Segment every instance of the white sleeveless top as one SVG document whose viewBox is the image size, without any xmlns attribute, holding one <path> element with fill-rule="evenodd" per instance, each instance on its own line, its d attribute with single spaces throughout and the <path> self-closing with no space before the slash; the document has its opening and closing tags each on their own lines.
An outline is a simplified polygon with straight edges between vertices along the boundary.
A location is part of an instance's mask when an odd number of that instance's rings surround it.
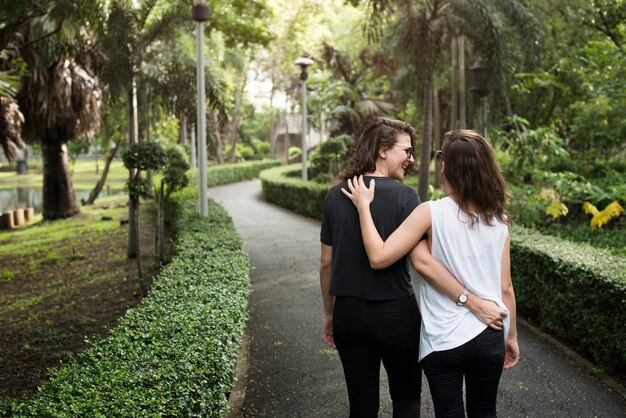
<svg viewBox="0 0 626 418">
<path fill-rule="evenodd" d="M 502 300 L 501 279 L 501 258 L 508 235 L 508 226 L 493 219 L 494 226 L 486 225 L 479 220 L 473 227 L 468 215 L 461 211 L 457 203 L 450 196 L 434 201 L 428 201 L 432 219 L 432 255 L 437 259 L 467 288 L 478 297 L 495 301 L 503 309 L 509 312 Z M 434 288 L 425 280 L 420 280 L 420 307 L 422 322 L 419 359 L 421 360 L 433 351 L 441 351 L 455 348 L 469 341 L 481 333 L 487 326 L 465 307 L 458 305 Z M 505 340 L 509 329 L 510 322 L 508 315 L 504 322 Z"/>
</svg>

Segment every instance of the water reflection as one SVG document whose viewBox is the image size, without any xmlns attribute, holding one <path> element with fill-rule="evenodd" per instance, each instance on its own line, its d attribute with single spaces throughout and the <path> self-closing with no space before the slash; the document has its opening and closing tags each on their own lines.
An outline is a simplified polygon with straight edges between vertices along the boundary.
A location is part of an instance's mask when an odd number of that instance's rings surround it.
<svg viewBox="0 0 626 418">
<path fill-rule="evenodd" d="M 40 213 L 42 209 L 42 188 L 37 188 L 20 187 L 10 190 L 4 190 L 0 189 L 0 213 L 2 213 L 20 208 L 33 207 L 36 213 Z M 75 190 L 77 203 L 80 203 L 81 198 L 87 199 L 91 190 Z M 100 192 L 100 196 L 106 196 L 119 194 L 121 190 L 113 190 L 106 188 Z"/>
</svg>

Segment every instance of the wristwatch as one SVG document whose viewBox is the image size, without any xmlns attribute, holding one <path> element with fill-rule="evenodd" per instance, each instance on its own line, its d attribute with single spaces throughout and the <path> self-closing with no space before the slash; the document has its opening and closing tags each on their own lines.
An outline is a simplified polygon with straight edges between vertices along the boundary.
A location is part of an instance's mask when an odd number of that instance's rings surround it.
<svg viewBox="0 0 626 418">
<path fill-rule="evenodd" d="M 468 292 L 469 292 L 467 288 L 464 288 L 463 292 L 460 294 L 456 303 L 457 306 L 464 306 L 468 299 Z"/>
</svg>

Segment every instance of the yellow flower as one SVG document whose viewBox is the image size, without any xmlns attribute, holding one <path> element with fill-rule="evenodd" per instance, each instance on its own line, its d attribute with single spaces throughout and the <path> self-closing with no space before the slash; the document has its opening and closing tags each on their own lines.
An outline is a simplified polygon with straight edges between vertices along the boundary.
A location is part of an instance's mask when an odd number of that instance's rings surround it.
<svg viewBox="0 0 626 418">
<path fill-rule="evenodd" d="M 594 215 L 590 222 L 591 229 L 600 228 L 607 223 L 612 219 L 620 216 L 624 212 L 624 208 L 616 201 L 611 202 L 603 211 L 599 212 L 594 206 L 587 202 L 583 203 L 583 209 L 586 213 L 590 213 Z M 592 207 L 596 212 L 586 210 L 585 205 Z"/>
<path fill-rule="evenodd" d="M 586 214 L 590 214 L 594 216 L 598 214 L 599 214 L 599 210 L 592 204 L 589 202 L 585 201 L 583 204 L 583 210 Z"/>
<path fill-rule="evenodd" d="M 546 214 L 551 216 L 555 219 L 561 216 L 563 216 L 567 215 L 568 211 L 568 209 L 563 203 L 559 201 L 555 201 L 549 205 L 546 211 Z"/>
</svg>

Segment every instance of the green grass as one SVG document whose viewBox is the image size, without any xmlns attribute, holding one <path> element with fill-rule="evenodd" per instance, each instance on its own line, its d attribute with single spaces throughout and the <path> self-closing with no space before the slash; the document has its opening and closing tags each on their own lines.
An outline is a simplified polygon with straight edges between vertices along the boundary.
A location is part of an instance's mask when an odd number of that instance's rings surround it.
<svg viewBox="0 0 626 418">
<path fill-rule="evenodd" d="M 120 232 L 120 220 L 128 218 L 128 210 L 125 205 L 127 198 L 123 195 L 98 199 L 98 207 L 88 206 L 81 208 L 81 214 L 72 218 L 50 221 L 41 221 L 41 215 L 35 224 L 8 232 L 0 232 L 0 260 L 19 259 L 19 263 L 1 266 L 0 283 L 29 277 L 46 271 L 75 270 L 81 266 L 86 266 L 79 282 L 70 286 L 89 286 L 111 279 L 110 272 L 90 265 L 91 261 L 85 253 L 87 247 L 106 245 L 106 237 Z M 63 278 L 52 276 L 48 282 L 38 283 L 37 288 L 41 293 L 29 298 L 24 299 L 0 295 L 0 315 L 15 311 L 19 311 L 39 303 L 44 299 L 59 298 L 67 289 L 68 284 L 63 282 Z M 124 255 L 113 248 L 109 248 L 110 261 L 124 261 Z M 112 220 L 102 220 L 103 214 Z M 149 209 L 148 214 L 152 217 L 154 211 Z"/>
</svg>

